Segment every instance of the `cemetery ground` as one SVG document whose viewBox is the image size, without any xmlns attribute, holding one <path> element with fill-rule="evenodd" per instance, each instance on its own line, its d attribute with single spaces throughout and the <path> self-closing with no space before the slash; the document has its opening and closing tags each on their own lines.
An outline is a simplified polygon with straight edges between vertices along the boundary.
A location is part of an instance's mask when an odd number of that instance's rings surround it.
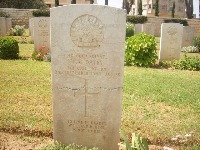
<svg viewBox="0 0 200 150">
<path fill-rule="evenodd" d="M 150 145 L 165 146 L 172 147 L 176 149 L 192 149 L 196 150 L 200 148 L 200 115 L 199 117 L 200 111 L 200 71 L 185 71 L 169 69 L 143 68 L 126 66 L 124 73 L 123 102 L 122 124 L 121 128 L 130 139 L 133 132 L 148 139 Z M 10 148 L 23 149 L 40 148 L 53 143 L 52 138 L 52 112 L 51 89 L 51 79 L 50 62 L 37 61 L 33 61 L 30 59 L 33 51 L 33 44 L 19 44 L 21 60 L 0 60 L 0 84 L 1 82 L 0 97 L 0 150 L 4 146 Z M 180 140 L 172 140 L 178 135 L 182 136 Z"/>
</svg>

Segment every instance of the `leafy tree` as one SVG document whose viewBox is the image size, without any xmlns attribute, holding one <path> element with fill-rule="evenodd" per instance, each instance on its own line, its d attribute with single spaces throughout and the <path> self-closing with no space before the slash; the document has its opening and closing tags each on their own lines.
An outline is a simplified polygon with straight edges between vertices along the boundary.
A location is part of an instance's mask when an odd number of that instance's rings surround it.
<svg viewBox="0 0 200 150">
<path fill-rule="evenodd" d="M 105 5 L 108 5 L 108 0 L 105 0 Z"/>
<path fill-rule="evenodd" d="M 71 4 L 76 4 L 76 0 L 71 0 Z"/>
<path fill-rule="evenodd" d="M 128 15 L 131 10 L 132 6 L 134 2 L 134 0 L 123 0 L 123 7 L 122 5 L 123 9 L 126 9 L 127 11 L 127 13 Z"/>
<path fill-rule="evenodd" d="M 159 0 L 156 0 L 155 7 L 155 16 L 159 16 Z"/>
<path fill-rule="evenodd" d="M 48 8 L 48 7 L 44 2 L 43 0 L 0 0 L 0 8 L 10 8 L 25 9 L 41 9 Z"/>
<path fill-rule="evenodd" d="M 55 7 L 59 6 L 59 0 L 55 0 Z"/>
<path fill-rule="evenodd" d="M 142 15 L 143 10 L 142 7 L 142 0 L 139 1 L 138 14 L 141 15 Z"/>
<path fill-rule="evenodd" d="M 193 0 L 185 0 L 186 10 L 186 14 L 188 19 L 194 18 L 193 17 Z"/>
<path fill-rule="evenodd" d="M 174 18 L 175 14 L 175 0 L 173 3 L 172 11 L 171 14 L 172 12 L 171 17 Z"/>
<path fill-rule="evenodd" d="M 90 0 L 90 4 L 93 4 L 94 2 L 94 0 Z"/>
</svg>

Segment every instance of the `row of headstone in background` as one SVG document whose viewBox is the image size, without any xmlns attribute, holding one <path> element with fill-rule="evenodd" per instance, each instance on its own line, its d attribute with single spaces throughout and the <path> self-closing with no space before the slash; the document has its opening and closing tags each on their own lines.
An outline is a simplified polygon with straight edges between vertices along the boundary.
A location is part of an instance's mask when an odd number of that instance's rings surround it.
<svg viewBox="0 0 200 150">
<path fill-rule="evenodd" d="M 194 33 L 195 32 L 194 28 L 187 26 L 183 26 L 182 24 L 176 23 L 163 23 L 161 26 L 161 31 L 160 46 L 159 57 L 159 61 L 168 60 L 177 60 L 180 58 L 181 48 L 184 47 L 191 46 L 193 41 Z"/>
<path fill-rule="evenodd" d="M 40 50 L 38 49 L 42 46 L 45 46 L 45 50 L 48 51 L 50 51 L 50 17 L 37 17 L 29 19 L 29 32 L 31 36 L 31 38 L 34 42 L 34 50 Z"/>
<path fill-rule="evenodd" d="M 10 18 L 0 17 L 0 36 L 5 36 L 9 31 L 12 27 L 12 19 Z"/>
<path fill-rule="evenodd" d="M 135 33 L 133 34 L 138 34 L 142 32 L 146 32 L 144 33 L 149 34 L 154 35 L 155 33 L 154 34 L 155 30 L 155 25 L 151 23 L 146 23 L 144 24 L 135 24 L 135 32 L 134 30 Z"/>
<path fill-rule="evenodd" d="M 192 42 L 194 37 L 194 33 L 195 31 L 193 27 L 187 26 L 183 26 L 183 30 L 182 43 L 181 47 L 185 47 L 193 45 L 192 44 Z M 157 29 L 155 29 L 155 24 L 150 23 L 146 23 L 144 24 L 135 24 L 135 34 L 140 34 L 138 33 L 145 32 L 147 34 L 149 34 L 154 35 L 155 31 L 155 30 L 159 30 Z"/>
<path fill-rule="evenodd" d="M 183 26 L 182 24 L 176 23 L 164 23 L 162 24 L 161 25 L 161 31 L 160 46 L 159 57 L 159 61 L 168 60 L 180 59 L 181 48 L 184 47 L 191 46 L 193 41 L 195 29 L 189 26 Z M 135 24 L 135 34 L 142 33 L 140 32 L 145 32 L 146 34 L 150 34 L 154 35 L 155 28 L 154 24 L 148 23 L 144 24 Z"/>
</svg>

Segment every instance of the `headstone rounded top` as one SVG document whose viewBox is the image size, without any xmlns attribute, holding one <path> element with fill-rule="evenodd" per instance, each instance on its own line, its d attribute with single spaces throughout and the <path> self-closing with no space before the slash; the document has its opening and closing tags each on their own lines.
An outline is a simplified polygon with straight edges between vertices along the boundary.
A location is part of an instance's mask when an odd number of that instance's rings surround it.
<svg viewBox="0 0 200 150">
<path fill-rule="evenodd" d="M 71 38 L 74 44 L 79 47 L 96 47 L 100 46 L 100 44 L 103 40 L 104 37 L 103 34 L 104 25 L 102 24 L 101 20 L 96 17 L 92 15 L 85 14 L 78 17 L 74 20 L 71 26 L 70 33 Z"/>
</svg>

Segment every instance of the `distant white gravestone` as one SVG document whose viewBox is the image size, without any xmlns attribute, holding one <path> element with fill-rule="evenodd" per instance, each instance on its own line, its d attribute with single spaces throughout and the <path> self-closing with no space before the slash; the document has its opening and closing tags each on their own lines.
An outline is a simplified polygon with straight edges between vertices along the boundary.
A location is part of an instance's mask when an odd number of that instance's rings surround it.
<svg viewBox="0 0 200 150">
<path fill-rule="evenodd" d="M 118 150 L 118 143 L 120 139 L 119 132 L 121 122 L 122 100 L 123 75 L 124 65 L 125 32 L 126 26 L 126 13 L 124 10 L 107 6 L 93 5 L 69 5 L 51 9 L 51 47 L 52 75 L 53 109 L 54 135 L 54 139 L 63 144 L 68 144 L 75 143 L 80 145 L 84 145 L 88 147 L 98 147 L 105 150 Z"/>
<path fill-rule="evenodd" d="M 167 60 L 171 60 L 178 59 L 180 58 L 181 48 L 183 32 L 183 25 L 178 23 L 162 23 L 161 28 L 161 33 L 160 46 L 159 57 L 159 61 Z"/>
<path fill-rule="evenodd" d="M 6 34 L 6 18 L 4 17 L 0 17 L 0 36 L 5 36 Z"/>
<path fill-rule="evenodd" d="M 9 32 L 12 27 L 12 18 L 6 18 L 6 33 L 10 33 Z"/>
<path fill-rule="evenodd" d="M 188 26 L 184 26 L 183 29 L 182 43 L 182 47 L 192 46 L 193 38 L 194 38 L 195 30 L 193 27 Z"/>
<path fill-rule="evenodd" d="M 50 51 L 50 17 L 35 17 L 31 23 L 33 24 L 32 29 L 33 27 L 33 33 L 34 37 L 33 35 L 34 43 L 34 50 L 39 50 L 41 46 L 45 46 L 45 50 L 48 51 Z M 31 33 L 32 35 L 32 32 Z"/>
</svg>

